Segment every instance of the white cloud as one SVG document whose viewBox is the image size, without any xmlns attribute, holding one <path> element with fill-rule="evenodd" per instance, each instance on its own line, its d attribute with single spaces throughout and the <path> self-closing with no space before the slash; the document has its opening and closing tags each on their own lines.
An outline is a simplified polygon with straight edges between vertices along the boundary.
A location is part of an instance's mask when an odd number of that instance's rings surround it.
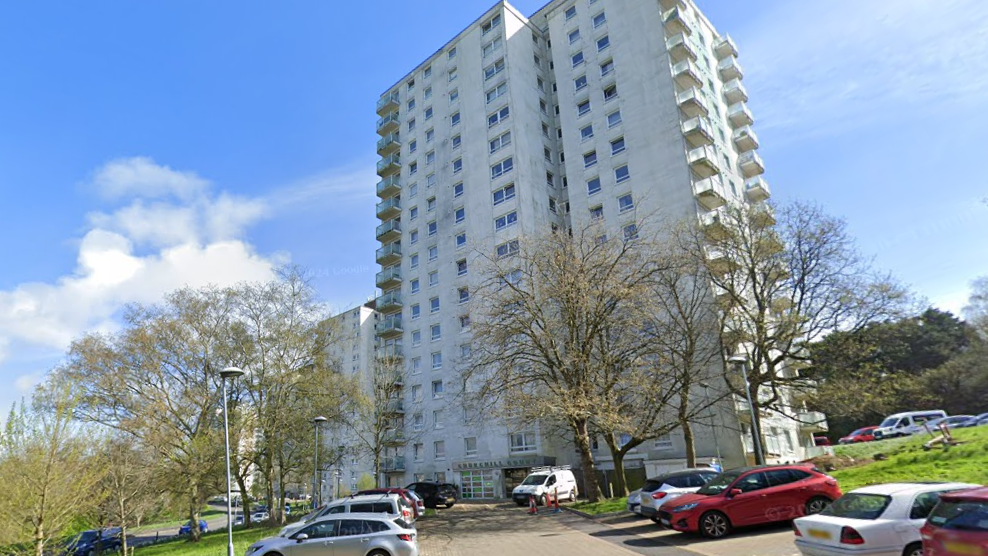
<svg viewBox="0 0 988 556">
<path fill-rule="evenodd" d="M 182 172 L 174 170 L 167 166 L 159 165 L 146 156 L 113 160 L 101 167 L 93 174 L 92 183 L 100 194 L 107 198 L 114 199 L 131 196 L 139 196 L 147 198 L 155 198 L 173 196 L 186 200 L 203 193 L 209 188 L 210 183 L 191 172 Z"/>
<path fill-rule="evenodd" d="M 379 179 L 372 170 L 374 161 L 368 162 L 341 169 L 336 169 L 307 177 L 279 189 L 265 198 L 265 203 L 275 211 L 296 210 L 317 206 L 324 207 L 328 204 L 335 205 L 357 201 L 366 201 L 376 196 L 375 185 Z"/>
<path fill-rule="evenodd" d="M 15 378 L 14 382 L 14 386 L 18 394 L 30 394 L 36 385 L 40 383 L 43 377 L 43 373 L 32 373 L 21 375 Z"/>
</svg>

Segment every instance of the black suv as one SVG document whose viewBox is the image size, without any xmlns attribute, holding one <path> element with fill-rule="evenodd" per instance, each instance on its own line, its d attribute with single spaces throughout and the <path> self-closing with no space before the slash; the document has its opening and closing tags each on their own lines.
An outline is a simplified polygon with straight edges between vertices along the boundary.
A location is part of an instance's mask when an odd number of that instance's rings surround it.
<svg viewBox="0 0 988 556">
<path fill-rule="evenodd" d="M 428 508 L 438 508 L 440 505 L 446 508 L 452 508 L 457 501 L 458 497 L 458 490 L 456 486 L 449 483 L 427 482 L 418 482 L 407 485 L 405 488 L 414 492 L 423 499 L 424 505 Z"/>
</svg>

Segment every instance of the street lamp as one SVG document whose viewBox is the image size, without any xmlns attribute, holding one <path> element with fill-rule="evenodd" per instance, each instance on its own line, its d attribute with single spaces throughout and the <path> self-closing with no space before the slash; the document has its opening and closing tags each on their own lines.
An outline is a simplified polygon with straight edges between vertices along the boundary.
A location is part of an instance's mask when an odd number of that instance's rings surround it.
<svg viewBox="0 0 988 556">
<path fill-rule="evenodd" d="M 729 358 L 729 362 L 736 365 L 740 368 L 744 381 L 744 389 L 751 417 L 751 428 L 755 452 L 755 461 L 757 465 L 763 465 L 765 464 L 759 431 L 756 425 L 756 414 L 751 395 L 747 372 L 748 358 L 743 355 L 735 355 Z"/>
<path fill-rule="evenodd" d="M 723 471 L 723 461 L 719 444 L 718 433 L 717 428 L 714 423 L 714 416 L 720 412 L 715 412 L 710 401 L 709 391 L 710 385 L 704 382 L 700 382 L 699 385 L 703 388 L 704 394 L 704 400 L 707 406 L 707 410 L 710 414 L 710 418 L 708 422 L 714 440 L 717 459 L 719 468 Z"/>
<path fill-rule="evenodd" d="M 313 485 L 313 509 L 319 506 L 318 502 L 321 497 L 321 491 L 319 479 L 319 466 L 318 462 L 319 450 L 319 426 L 329 420 L 323 416 L 318 416 L 313 419 L 315 434 L 314 462 Z"/>
<path fill-rule="evenodd" d="M 227 379 L 235 379 L 244 375 L 245 373 L 242 369 L 230 366 L 219 372 L 222 380 L 223 409 L 224 423 L 225 453 L 227 493 L 227 515 L 228 519 L 227 528 L 228 539 L 227 556 L 235 556 L 232 538 L 233 517 L 232 506 L 231 472 L 230 459 L 230 450 L 227 399 Z"/>
</svg>

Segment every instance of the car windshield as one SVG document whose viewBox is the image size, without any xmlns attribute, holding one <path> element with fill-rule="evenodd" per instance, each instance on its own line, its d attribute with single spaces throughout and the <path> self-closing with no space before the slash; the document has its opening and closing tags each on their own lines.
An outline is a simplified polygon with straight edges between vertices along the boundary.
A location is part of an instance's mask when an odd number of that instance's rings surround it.
<svg viewBox="0 0 988 556">
<path fill-rule="evenodd" d="M 886 495 L 858 493 L 849 493 L 839 498 L 822 511 L 820 515 L 825 515 L 851 519 L 874 520 L 879 518 L 891 502 L 891 497 Z"/>
<path fill-rule="evenodd" d="M 863 428 L 854 431 L 848 436 L 855 436 L 862 435 L 869 431 L 871 429 L 867 428 Z"/>
<path fill-rule="evenodd" d="M 944 529 L 988 532 L 988 502 L 976 501 L 963 501 L 941 500 L 939 504 L 935 507 L 928 520 L 931 524 Z"/>
<path fill-rule="evenodd" d="M 644 484 L 641 489 L 642 492 L 646 492 L 650 493 L 653 492 L 661 487 L 664 482 L 660 480 L 648 479 Z"/>
<path fill-rule="evenodd" d="M 728 487 L 741 475 L 741 471 L 729 471 L 716 476 L 696 492 L 699 494 L 710 495 L 714 495 L 722 493 Z"/>
<path fill-rule="evenodd" d="M 307 514 L 300 519 L 300 522 L 307 522 L 317 516 L 321 514 L 326 507 L 325 505 L 317 508 L 311 512 Z"/>
<path fill-rule="evenodd" d="M 883 427 L 891 427 L 895 425 L 898 421 L 898 417 L 890 417 L 886 419 L 878 426 Z"/>
<path fill-rule="evenodd" d="M 549 475 L 529 475 L 522 483 L 522 485 L 542 485 L 545 481 Z"/>
</svg>

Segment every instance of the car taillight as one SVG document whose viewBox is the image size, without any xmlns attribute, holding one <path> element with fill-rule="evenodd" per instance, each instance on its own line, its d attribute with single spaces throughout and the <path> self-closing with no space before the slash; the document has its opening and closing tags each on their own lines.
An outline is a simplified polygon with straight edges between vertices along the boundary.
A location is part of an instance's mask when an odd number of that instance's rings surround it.
<svg viewBox="0 0 988 556">
<path fill-rule="evenodd" d="M 842 544 L 861 545 L 865 543 L 865 541 L 861 535 L 852 527 L 845 526 L 841 528 L 840 543 Z"/>
<path fill-rule="evenodd" d="M 399 534 L 397 535 L 399 539 L 399 540 L 411 542 L 414 538 L 413 535 L 409 534 Z"/>
<path fill-rule="evenodd" d="M 651 497 L 656 500 L 658 500 L 663 498 L 668 495 L 664 492 L 655 492 L 651 494 Z"/>
<path fill-rule="evenodd" d="M 792 522 L 792 525 L 795 536 L 800 537 L 802 536 L 802 534 L 798 528 L 795 522 Z"/>
</svg>

